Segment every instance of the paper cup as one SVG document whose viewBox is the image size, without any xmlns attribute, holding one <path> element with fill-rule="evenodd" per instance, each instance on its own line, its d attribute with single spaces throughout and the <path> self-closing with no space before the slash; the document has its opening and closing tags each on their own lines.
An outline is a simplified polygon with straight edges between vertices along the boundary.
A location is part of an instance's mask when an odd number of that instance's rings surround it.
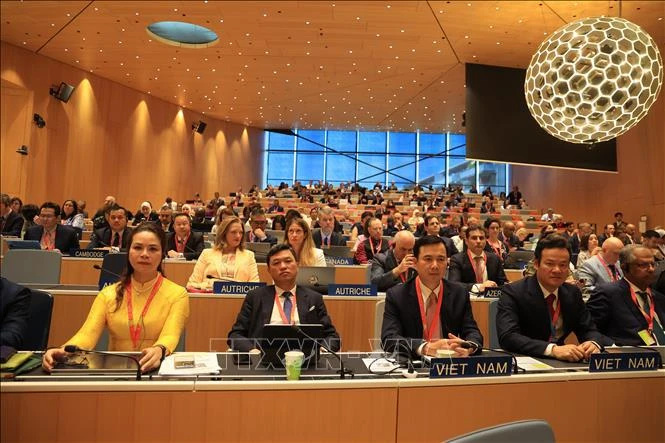
<svg viewBox="0 0 665 443">
<path fill-rule="evenodd" d="M 455 351 L 451 349 L 438 349 L 436 353 L 436 357 L 439 358 L 449 358 L 455 356 Z"/>
<path fill-rule="evenodd" d="M 299 380 L 301 372 L 301 368 L 303 363 L 304 357 L 304 353 L 300 351 L 286 351 L 285 354 L 285 365 L 287 380 Z"/>
</svg>

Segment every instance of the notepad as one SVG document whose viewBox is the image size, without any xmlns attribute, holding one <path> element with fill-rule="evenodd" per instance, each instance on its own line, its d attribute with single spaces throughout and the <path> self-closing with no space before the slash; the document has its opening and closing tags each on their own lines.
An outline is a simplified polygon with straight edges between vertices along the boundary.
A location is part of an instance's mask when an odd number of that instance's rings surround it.
<svg viewBox="0 0 665 443">
<path fill-rule="evenodd" d="M 530 371 L 547 370 L 554 369 L 553 367 L 531 357 L 522 356 L 518 356 L 514 358 L 516 358 L 518 367 L 526 371 Z"/>
<path fill-rule="evenodd" d="M 221 368 L 218 364 L 217 354 L 213 353 L 176 353 L 167 356 L 161 364 L 159 371 L 159 375 L 164 376 L 177 376 L 196 375 L 215 374 L 220 372 Z"/>
</svg>

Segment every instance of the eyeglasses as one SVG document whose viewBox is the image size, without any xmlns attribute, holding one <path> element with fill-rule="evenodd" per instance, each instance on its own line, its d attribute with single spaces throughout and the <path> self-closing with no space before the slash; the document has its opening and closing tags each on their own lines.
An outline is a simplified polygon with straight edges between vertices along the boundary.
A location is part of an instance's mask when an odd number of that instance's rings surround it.
<svg viewBox="0 0 665 443">
<path fill-rule="evenodd" d="M 650 268 L 654 268 L 654 270 L 656 266 L 655 262 L 648 262 L 644 263 L 633 263 L 633 265 L 640 269 L 644 270 Z"/>
</svg>

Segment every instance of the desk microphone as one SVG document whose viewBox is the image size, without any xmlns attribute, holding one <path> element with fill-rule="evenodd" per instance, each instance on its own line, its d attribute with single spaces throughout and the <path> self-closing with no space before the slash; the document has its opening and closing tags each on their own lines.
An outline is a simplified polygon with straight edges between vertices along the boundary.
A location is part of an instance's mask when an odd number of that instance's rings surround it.
<svg viewBox="0 0 665 443">
<path fill-rule="evenodd" d="M 353 379 L 354 375 L 353 371 L 344 367 L 344 364 L 342 359 L 337 352 L 332 351 L 325 343 L 322 339 L 321 342 L 308 334 L 297 325 L 293 324 L 295 325 L 291 325 L 298 333 L 311 340 L 317 345 L 321 347 L 329 353 L 338 359 L 340 363 L 340 370 L 336 371 L 340 375 L 340 379 L 345 379 L 348 373 Z"/>
<path fill-rule="evenodd" d="M 104 269 L 101 265 L 97 264 L 94 264 L 93 267 L 94 268 L 103 272 L 105 272 L 115 277 L 117 277 L 120 279 L 124 278 L 123 277 L 123 275 L 119 274 L 116 273 L 107 269 Z"/>
<path fill-rule="evenodd" d="M 113 353 L 94 350 L 88 350 L 82 349 L 75 345 L 66 345 L 63 350 L 68 353 L 76 353 L 93 354 L 115 356 L 122 357 L 130 360 L 134 362 L 137 368 L 136 371 L 136 380 L 141 380 L 141 368 L 139 360 L 135 356 L 126 354 L 119 354 Z"/>
</svg>

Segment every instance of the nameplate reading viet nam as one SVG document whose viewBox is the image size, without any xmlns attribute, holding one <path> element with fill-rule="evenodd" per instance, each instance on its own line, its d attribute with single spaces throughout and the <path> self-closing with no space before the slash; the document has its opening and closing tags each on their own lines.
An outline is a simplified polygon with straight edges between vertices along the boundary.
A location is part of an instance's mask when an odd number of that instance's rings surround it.
<svg viewBox="0 0 665 443">
<path fill-rule="evenodd" d="M 589 372 L 604 372 L 627 371 L 650 371 L 657 370 L 661 365 L 661 359 L 660 354 L 656 351 L 651 351 L 647 349 L 633 348 L 630 349 L 619 348 L 615 349 L 607 349 L 607 352 L 592 354 L 589 360 Z"/>
<path fill-rule="evenodd" d="M 107 255 L 110 251 L 106 250 L 96 249 L 86 250 L 88 249 L 79 249 L 73 251 L 72 256 L 82 258 L 102 258 Z"/>
<path fill-rule="evenodd" d="M 328 296 L 377 296 L 377 285 L 364 285 L 342 284 L 329 284 L 328 287 Z"/>
<path fill-rule="evenodd" d="M 489 356 L 482 356 L 431 358 L 430 378 L 482 377 L 503 376 L 507 376 L 511 375 L 513 367 L 513 360 L 511 356 L 505 355 L 493 355 Z"/>
<path fill-rule="evenodd" d="M 216 294 L 229 295 L 246 294 L 250 291 L 267 285 L 265 283 L 241 282 L 215 281 L 213 284 L 213 293 Z"/>
</svg>

